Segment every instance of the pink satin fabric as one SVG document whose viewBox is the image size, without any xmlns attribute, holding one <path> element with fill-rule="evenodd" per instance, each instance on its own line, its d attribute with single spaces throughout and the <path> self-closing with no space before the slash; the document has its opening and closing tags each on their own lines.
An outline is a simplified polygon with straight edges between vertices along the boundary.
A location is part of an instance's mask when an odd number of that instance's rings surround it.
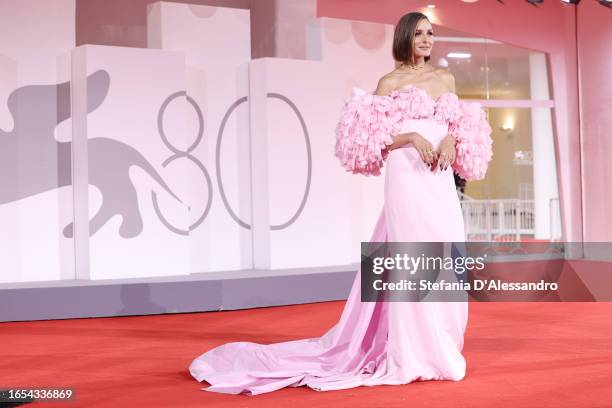
<svg viewBox="0 0 612 408">
<path fill-rule="evenodd" d="M 360 272 L 358 272 L 338 323 L 320 337 L 297 340 L 267 345 L 245 342 L 228 343 L 210 350 L 193 360 L 189 368 L 192 376 L 199 381 L 207 381 L 211 386 L 202 390 L 224 393 L 256 395 L 287 387 L 307 386 L 315 390 L 322 391 L 388 384 L 405 384 L 413 381 L 434 380 L 460 380 L 465 376 L 466 364 L 461 352 L 468 313 L 467 302 L 385 302 L 361 303 Z M 419 241 L 464 241 L 463 219 L 451 169 L 431 171 L 410 144 L 389 153 L 386 159 L 385 190 L 384 205 L 371 238 L 373 242 L 396 241 L 414 242 Z M 403 131 L 417 131 L 437 146 L 447 133 L 448 125 L 432 119 L 413 119 L 403 122 Z"/>
</svg>

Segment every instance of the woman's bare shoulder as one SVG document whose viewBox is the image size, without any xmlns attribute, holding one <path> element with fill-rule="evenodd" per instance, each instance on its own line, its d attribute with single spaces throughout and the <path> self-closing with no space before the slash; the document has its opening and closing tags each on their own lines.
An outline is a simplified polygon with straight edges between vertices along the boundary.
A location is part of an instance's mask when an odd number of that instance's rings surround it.
<svg viewBox="0 0 612 408">
<path fill-rule="evenodd" d="M 455 92 L 455 78 L 450 69 L 451 68 L 446 68 L 438 67 L 435 72 L 441 80 L 445 83 L 446 87 L 449 92 Z"/>
<path fill-rule="evenodd" d="M 394 90 L 398 87 L 398 83 L 399 79 L 398 75 L 396 75 L 395 71 L 391 71 L 380 78 L 378 82 L 375 94 L 381 96 L 388 95 Z"/>
</svg>

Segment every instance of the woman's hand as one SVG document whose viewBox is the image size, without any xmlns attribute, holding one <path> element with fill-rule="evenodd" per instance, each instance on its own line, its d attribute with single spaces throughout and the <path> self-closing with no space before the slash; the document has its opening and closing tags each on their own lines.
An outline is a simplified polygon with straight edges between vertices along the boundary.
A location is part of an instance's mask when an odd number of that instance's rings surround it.
<svg viewBox="0 0 612 408">
<path fill-rule="evenodd" d="M 405 135 L 409 143 L 412 143 L 425 163 L 431 166 L 437 158 L 437 153 L 434 149 L 432 144 L 426 139 L 418 133 L 412 132 Z"/>
<path fill-rule="evenodd" d="M 446 168 L 454 162 L 455 156 L 455 138 L 451 135 L 447 135 L 440 143 L 437 153 L 438 159 L 438 163 L 440 167 L 440 170 L 446 170 Z"/>
</svg>

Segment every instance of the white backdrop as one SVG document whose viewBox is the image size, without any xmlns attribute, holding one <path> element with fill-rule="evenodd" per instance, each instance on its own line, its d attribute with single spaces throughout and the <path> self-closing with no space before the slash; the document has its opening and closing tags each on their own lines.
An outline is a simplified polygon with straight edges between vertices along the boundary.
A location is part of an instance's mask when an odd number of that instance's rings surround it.
<svg viewBox="0 0 612 408">
<path fill-rule="evenodd" d="M 89 252 L 89 268 L 82 265 L 78 268 L 78 277 L 85 279 L 116 278 L 188 274 L 190 262 L 188 235 L 177 233 L 171 229 L 186 230 L 188 223 L 188 205 L 173 197 L 168 189 L 179 198 L 187 194 L 189 188 L 184 157 L 165 162 L 173 157 L 173 148 L 182 149 L 186 144 L 186 104 L 169 98 L 173 94 L 185 92 L 185 68 L 183 55 L 177 52 L 104 46 L 80 46 L 72 52 L 72 70 L 75 99 L 75 141 L 86 142 L 86 150 L 78 150 L 75 160 L 84 163 L 78 167 L 79 174 L 88 173 L 86 178 L 75 186 L 78 204 L 89 208 L 74 219 L 77 225 L 89 227 L 77 241 L 77 253 Z M 99 106 L 85 115 L 85 105 L 92 106 L 93 101 L 100 101 Z M 152 193 L 156 194 L 158 212 L 152 199 Z"/>
<path fill-rule="evenodd" d="M 344 82 L 344 98 L 349 97 L 354 87 L 358 87 L 367 91 L 374 91 L 380 77 L 394 69 L 391 53 L 394 29 L 392 25 L 330 18 L 319 18 L 311 21 L 307 27 L 307 39 L 306 46 L 307 58 L 324 61 L 329 67 L 329 72 L 335 72 Z M 365 242 L 370 239 L 383 203 L 383 177 L 369 177 L 356 176 L 351 179 L 353 193 L 352 208 L 354 217 L 364 221 L 356 224 L 352 233 Z"/>
<path fill-rule="evenodd" d="M 351 236 L 351 223 L 361 221 L 352 217 L 351 203 L 350 175 L 340 170 L 334 151 L 333 130 L 337 121 L 344 90 L 342 79 L 330 73 L 329 66 L 322 62 L 269 58 L 252 61 L 250 71 L 251 127 L 254 206 L 253 212 L 257 230 L 262 231 L 255 241 L 257 268 L 281 268 L 348 264 L 359 255 L 359 245 Z"/>
<path fill-rule="evenodd" d="M 0 169 L 2 174 L 0 184 L 0 282 L 70 279 L 75 277 L 73 242 L 61 234 L 61 229 L 72 221 L 72 190 L 68 180 L 59 174 L 65 170 L 69 171 L 69 158 L 61 155 L 56 140 L 70 141 L 70 118 L 57 127 L 58 103 L 69 104 L 68 94 L 58 95 L 55 85 L 68 80 L 66 72 L 60 68 L 60 56 L 75 46 L 75 0 L 0 0 Z M 22 89 L 32 85 L 49 85 L 45 87 Z M 13 113 L 9 111 L 9 99 L 12 95 Z M 23 92 L 16 92 L 21 87 Z"/>
<path fill-rule="evenodd" d="M 240 225 L 239 220 L 247 225 L 251 224 L 250 181 L 248 166 L 248 104 L 241 103 L 231 112 L 232 105 L 248 95 L 248 79 L 246 70 L 238 68 L 250 62 L 250 14 L 248 10 L 161 2 L 150 5 L 148 12 L 148 47 L 179 51 L 185 54 L 187 69 L 187 92 L 202 112 L 204 125 L 203 141 L 193 150 L 192 155 L 201 162 L 209 176 L 208 181 L 200 169 L 193 165 L 189 173 L 192 184 L 190 200 L 193 224 L 205 213 L 203 222 L 191 231 L 192 260 L 191 271 L 196 272 L 243 269 L 252 267 L 252 241 L 250 228 Z M 228 115 L 221 135 L 222 121 Z"/>
<path fill-rule="evenodd" d="M 244 10 L 161 2 L 152 4 L 148 10 L 148 49 L 96 46 L 74 47 L 74 2 L 54 0 L 38 14 L 29 3 L 3 2 L 0 48 L 0 129 L 9 135 L 13 126 L 7 103 L 9 93 L 20 86 L 36 83 L 60 85 L 57 92 L 68 98 L 68 118 L 50 127 L 53 138 L 44 158 L 59 156 L 68 145 L 71 158 L 68 169 L 74 172 L 74 194 L 71 184 L 58 185 L 62 167 L 46 168 L 55 185 L 35 180 L 40 191 L 18 198 L 24 173 L 20 164 L 39 163 L 27 147 L 8 146 L 17 161 L 5 161 L 6 172 L 16 174 L 17 184 L 2 186 L 6 202 L 0 204 L 3 281 L 126 278 L 254 268 L 285 268 L 340 265 L 359 261 L 359 242 L 369 239 L 382 205 L 383 177 L 368 178 L 345 173 L 334 156 L 335 128 L 342 105 L 355 86 L 372 91 L 379 77 L 393 68 L 391 54 L 392 26 L 324 18 L 313 20 L 305 35 L 307 60 L 271 58 L 251 60 L 249 12 Z M 66 107 L 40 103 L 51 119 L 66 114 Z M 29 36 L 19 39 L 14 34 L 27 22 Z M 75 221 L 76 244 L 69 238 Z M 41 31 L 30 28 L 37 23 Z"/>
</svg>

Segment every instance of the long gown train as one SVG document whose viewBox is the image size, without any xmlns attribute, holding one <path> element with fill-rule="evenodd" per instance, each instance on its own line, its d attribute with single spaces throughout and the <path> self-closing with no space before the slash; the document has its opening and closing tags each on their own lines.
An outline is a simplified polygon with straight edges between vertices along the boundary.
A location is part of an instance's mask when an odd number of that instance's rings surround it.
<svg viewBox="0 0 612 408">
<path fill-rule="evenodd" d="M 465 376 L 466 364 L 461 353 L 468 312 L 466 302 L 361 302 L 361 272 L 358 271 L 338 323 L 321 336 L 266 345 L 249 342 L 234 342 L 221 345 L 197 357 L 190 365 L 190 374 L 200 382 L 206 381 L 212 385 L 204 390 L 225 393 L 254 395 L 273 391 L 285 387 L 307 386 L 315 390 L 322 391 L 388 384 L 402 384 L 422 380 L 460 380 Z M 451 169 L 433 171 L 423 163 L 414 147 L 407 145 L 389 152 L 386 162 L 384 205 L 371 238 L 371 242 L 453 242 L 464 241 L 463 219 Z M 402 122 L 403 131 L 417 131 L 437 146 L 448 131 L 448 126 L 431 119 L 415 119 Z"/>
</svg>

